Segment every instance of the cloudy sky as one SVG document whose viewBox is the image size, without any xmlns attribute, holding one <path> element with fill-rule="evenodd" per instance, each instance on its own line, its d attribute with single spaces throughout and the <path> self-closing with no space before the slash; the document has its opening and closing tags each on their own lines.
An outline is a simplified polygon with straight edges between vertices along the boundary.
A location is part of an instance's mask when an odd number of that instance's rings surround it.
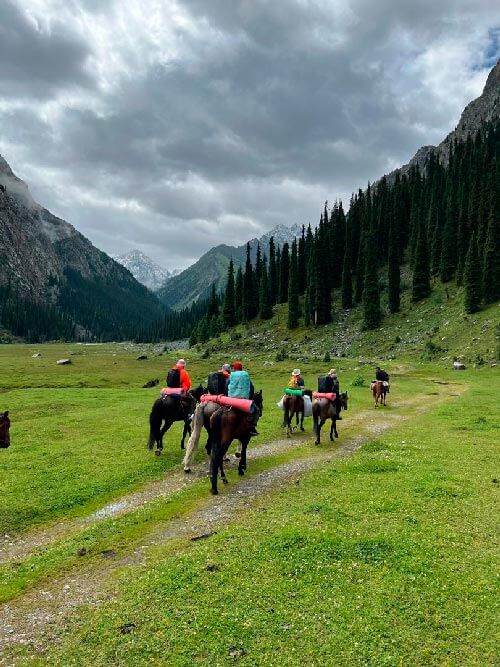
<svg viewBox="0 0 500 667">
<path fill-rule="evenodd" d="M 352 191 L 408 160 L 420 145 L 439 142 L 456 124 L 464 106 L 481 92 L 489 70 L 500 55 L 500 4 L 494 0 L 207 0 L 0 0 L 0 152 L 20 177 L 27 181 L 36 200 L 75 225 L 99 247 L 113 255 L 137 247 L 170 268 L 186 266 L 217 242 L 242 243 L 279 223 L 316 222 L 325 199 L 348 199 Z"/>
</svg>

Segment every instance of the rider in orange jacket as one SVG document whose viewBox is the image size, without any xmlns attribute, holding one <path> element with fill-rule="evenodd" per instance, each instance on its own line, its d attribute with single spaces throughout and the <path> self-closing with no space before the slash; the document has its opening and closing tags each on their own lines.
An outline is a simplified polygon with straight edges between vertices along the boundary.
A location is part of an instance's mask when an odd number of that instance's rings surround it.
<svg viewBox="0 0 500 667">
<path fill-rule="evenodd" d="M 180 371 L 180 385 L 182 389 L 187 393 L 191 387 L 191 380 L 189 375 L 185 368 L 187 362 L 183 359 L 179 359 L 174 367 Z"/>
</svg>

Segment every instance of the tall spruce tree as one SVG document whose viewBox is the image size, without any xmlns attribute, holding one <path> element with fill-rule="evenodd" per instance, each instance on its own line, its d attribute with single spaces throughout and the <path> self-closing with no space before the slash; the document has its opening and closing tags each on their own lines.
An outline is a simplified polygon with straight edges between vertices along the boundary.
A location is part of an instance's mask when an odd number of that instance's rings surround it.
<svg viewBox="0 0 500 667">
<path fill-rule="evenodd" d="M 392 214 L 389 224 L 389 235 L 388 242 L 389 246 L 388 253 L 388 295 L 389 309 L 392 314 L 400 311 L 400 259 L 401 253 L 399 245 L 399 238 L 396 219 Z"/>
<path fill-rule="evenodd" d="M 243 274 L 241 266 L 237 270 L 235 282 L 235 323 L 238 324 L 243 322 Z"/>
<path fill-rule="evenodd" d="M 280 271 L 280 284 L 279 303 L 286 303 L 288 299 L 289 268 L 290 259 L 289 258 L 289 246 L 286 241 L 283 245 L 281 252 Z"/>
<path fill-rule="evenodd" d="M 345 248 L 342 273 L 342 308 L 346 309 L 350 309 L 353 303 L 352 282 L 352 244 L 350 227 L 348 227 L 346 231 Z"/>
<path fill-rule="evenodd" d="M 486 305 L 500 300 L 500 225 L 494 214 L 493 209 L 489 213 L 488 227 L 485 244 L 484 254 L 483 277 L 483 298 Z"/>
<path fill-rule="evenodd" d="M 231 259 L 229 265 L 223 304 L 222 314 L 225 327 L 230 328 L 234 326 L 236 322 L 235 294 L 234 271 L 233 259 Z"/>
<path fill-rule="evenodd" d="M 414 264 L 412 283 L 412 300 L 416 302 L 429 296 L 431 291 L 430 280 L 430 273 L 429 258 L 427 242 L 425 225 L 421 223 L 420 228 L 417 233 L 417 240 L 415 249 Z"/>
<path fill-rule="evenodd" d="M 271 293 L 269 287 L 269 277 L 265 255 L 262 265 L 262 267 L 259 296 L 259 315 L 262 320 L 269 320 L 272 316 L 273 312 L 272 309 L 273 303 L 272 305 Z"/>
<path fill-rule="evenodd" d="M 374 238 L 372 234 L 366 237 L 365 254 L 366 260 L 364 281 L 363 300 L 363 326 L 367 329 L 373 329 L 379 326 L 382 316 L 380 305 L 380 292 L 378 276 L 378 264 Z"/>
<path fill-rule="evenodd" d="M 457 231 L 455 221 L 456 212 L 453 203 L 452 195 L 448 195 L 447 201 L 444 226 L 443 231 L 440 264 L 440 278 L 443 283 L 449 282 L 454 276 L 456 267 L 457 253 Z"/>
<path fill-rule="evenodd" d="M 477 246 L 477 238 L 474 232 L 471 237 L 465 265 L 464 274 L 465 301 L 464 303 L 466 313 L 473 313 L 479 310 L 481 302 L 481 270 Z"/>
<path fill-rule="evenodd" d="M 305 227 L 306 226 L 302 225 L 302 232 L 298 244 L 298 287 L 299 295 L 303 295 L 306 287 L 307 267 L 306 246 L 305 231 Z"/>
<path fill-rule="evenodd" d="M 272 236 L 269 241 L 269 272 L 268 277 L 269 287 L 272 305 L 276 304 L 278 300 L 278 276 L 276 260 L 276 250 L 274 240 Z"/>
<path fill-rule="evenodd" d="M 293 329 L 298 326 L 299 312 L 298 274 L 298 262 L 297 243 L 295 239 L 293 240 L 291 251 L 289 273 L 288 306 L 288 319 L 287 323 L 288 329 Z"/>
<path fill-rule="evenodd" d="M 246 323 L 250 321 L 257 315 L 257 306 L 258 292 L 256 300 L 255 279 L 255 275 L 251 260 L 251 255 L 250 244 L 247 242 L 246 253 L 245 271 L 243 277 L 243 301 L 242 305 L 243 313 L 243 318 Z"/>
</svg>

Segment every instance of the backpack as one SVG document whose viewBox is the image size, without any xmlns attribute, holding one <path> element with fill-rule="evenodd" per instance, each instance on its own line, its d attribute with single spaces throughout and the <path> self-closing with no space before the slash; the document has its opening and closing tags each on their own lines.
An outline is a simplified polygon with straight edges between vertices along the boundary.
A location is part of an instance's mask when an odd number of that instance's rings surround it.
<svg viewBox="0 0 500 667">
<path fill-rule="evenodd" d="M 180 370 L 177 368 L 173 368 L 168 371 L 166 381 L 167 387 L 172 388 L 180 388 L 181 384 L 180 383 Z"/>
<path fill-rule="evenodd" d="M 334 391 L 333 384 L 333 378 L 328 375 L 318 377 L 318 392 L 323 393 L 331 393 Z"/>
<path fill-rule="evenodd" d="M 209 374 L 207 384 L 208 389 L 208 393 L 214 395 L 224 394 L 226 385 L 226 378 L 224 374 L 218 371 L 216 371 Z"/>
</svg>

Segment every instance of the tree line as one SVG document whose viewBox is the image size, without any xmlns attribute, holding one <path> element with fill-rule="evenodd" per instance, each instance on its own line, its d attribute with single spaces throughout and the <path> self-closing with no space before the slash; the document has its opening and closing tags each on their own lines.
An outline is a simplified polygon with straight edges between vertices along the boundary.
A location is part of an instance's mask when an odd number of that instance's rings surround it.
<svg viewBox="0 0 500 667">
<path fill-rule="evenodd" d="M 406 173 L 397 172 L 391 179 L 384 177 L 375 185 L 352 195 L 347 216 L 340 201 L 329 209 L 326 203 L 316 229 L 303 226 L 300 237 L 278 249 L 271 238 L 267 249 L 257 248 L 256 261 L 252 264 L 248 245 L 245 265 L 236 269 L 231 260 L 220 310 L 204 316 L 192 332 L 191 342 L 205 342 L 208 329 L 211 336 L 258 317 L 263 320 L 271 319 L 274 304 L 288 303 L 288 328 L 298 327 L 301 318 L 306 327 L 321 325 L 332 321 L 332 292 L 337 289 L 342 308 L 349 309 L 354 305 L 362 305 L 364 328 L 377 328 L 383 319 L 381 278 L 387 284 L 388 311 L 395 313 L 400 310 L 402 266 L 411 272 L 411 299 L 417 302 L 429 296 L 435 279 L 447 284 L 453 280 L 464 287 L 465 312 L 472 313 L 500 298 L 500 124 L 487 126 L 473 137 L 451 143 L 445 161 L 431 151 L 425 170 L 414 166 Z"/>
</svg>

